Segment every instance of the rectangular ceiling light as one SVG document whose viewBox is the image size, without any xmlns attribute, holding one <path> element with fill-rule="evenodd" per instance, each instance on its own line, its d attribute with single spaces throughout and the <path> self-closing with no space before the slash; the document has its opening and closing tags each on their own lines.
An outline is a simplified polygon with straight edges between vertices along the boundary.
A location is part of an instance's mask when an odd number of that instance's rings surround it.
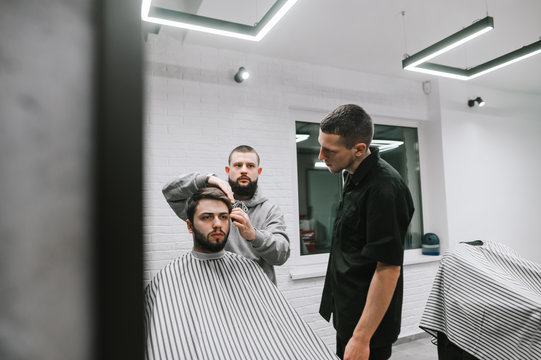
<svg viewBox="0 0 541 360">
<path fill-rule="evenodd" d="M 494 27 L 492 17 L 487 16 L 483 19 L 478 21 L 471 25 L 448 37 L 407 58 L 402 61 L 404 69 L 409 70 L 433 58 L 446 52 L 471 40 L 493 29 Z"/>
<path fill-rule="evenodd" d="M 475 67 L 470 70 L 471 73 L 468 79 L 472 79 L 490 72 L 512 64 L 530 57 L 535 55 L 541 53 L 541 40 L 540 40 L 533 43 L 489 61 Z"/>
<path fill-rule="evenodd" d="M 198 31 L 247 40 L 256 41 L 260 41 L 278 22 L 298 0 L 277 0 L 263 17 L 253 26 L 198 15 L 174 10 L 157 7 L 151 5 L 152 0 L 143 0 L 141 12 L 141 16 L 144 21 Z"/>
<path fill-rule="evenodd" d="M 461 45 L 474 38 L 486 33 L 494 28 L 494 22 L 492 17 L 488 16 L 448 37 L 402 60 L 403 69 L 418 72 L 462 80 L 469 80 L 537 54 L 541 52 L 541 40 L 474 67 L 465 69 L 432 63 L 427 61 L 433 58 Z"/>
</svg>

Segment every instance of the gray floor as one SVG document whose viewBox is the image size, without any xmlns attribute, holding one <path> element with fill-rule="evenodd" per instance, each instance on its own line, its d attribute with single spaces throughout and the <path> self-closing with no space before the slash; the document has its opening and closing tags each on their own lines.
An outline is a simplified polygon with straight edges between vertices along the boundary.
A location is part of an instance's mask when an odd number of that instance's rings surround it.
<svg viewBox="0 0 541 360">
<path fill-rule="evenodd" d="M 438 360 L 437 351 L 437 346 L 431 343 L 432 338 L 426 336 L 409 342 L 401 343 L 394 345 L 392 353 L 391 360 Z"/>
</svg>

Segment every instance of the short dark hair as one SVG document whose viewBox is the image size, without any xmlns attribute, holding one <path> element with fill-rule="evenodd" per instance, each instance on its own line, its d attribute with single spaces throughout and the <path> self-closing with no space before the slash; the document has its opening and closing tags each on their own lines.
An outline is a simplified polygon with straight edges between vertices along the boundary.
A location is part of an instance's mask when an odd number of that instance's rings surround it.
<svg viewBox="0 0 541 360">
<path fill-rule="evenodd" d="M 214 187 L 205 187 L 198 190 L 188 199 L 187 204 L 187 219 L 193 223 L 194 218 L 195 210 L 200 200 L 205 199 L 211 199 L 221 201 L 227 205 L 229 214 L 231 212 L 232 206 L 231 202 L 224 192 L 220 188 Z"/>
<path fill-rule="evenodd" d="M 331 112 L 321 121 L 320 126 L 321 131 L 325 133 L 339 135 L 344 144 L 347 148 L 351 148 L 358 143 L 364 143 L 369 146 L 373 137 L 374 129 L 371 117 L 366 113 L 364 109 L 357 105 L 350 104 L 340 106 Z"/>
<path fill-rule="evenodd" d="M 260 160 L 260 158 L 258 154 L 254 148 L 248 145 L 241 145 L 239 146 L 238 146 L 231 151 L 228 160 L 228 164 L 232 164 L 231 163 L 232 154 L 235 152 L 250 153 L 255 153 L 257 157 L 257 163 L 259 166 Z"/>
</svg>

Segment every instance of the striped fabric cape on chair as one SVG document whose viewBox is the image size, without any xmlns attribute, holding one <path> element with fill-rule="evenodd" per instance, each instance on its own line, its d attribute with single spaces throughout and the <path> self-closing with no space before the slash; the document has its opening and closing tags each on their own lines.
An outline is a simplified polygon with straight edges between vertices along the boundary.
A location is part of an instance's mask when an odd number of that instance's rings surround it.
<svg viewBox="0 0 541 360">
<path fill-rule="evenodd" d="M 192 251 L 174 260 L 158 273 L 145 289 L 145 335 L 147 359 L 199 359 L 203 360 L 222 359 L 230 360 L 259 359 L 279 360 L 284 359 L 337 359 L 334 355 L 295 311 L 255 262 L 238 255 L 226 251 L 210 254 L 205 254 Z"/>
<path fill-rule="evenodd" d="M 461 349 L 481 360 L 500 360 L 507 359 L 528 360 L 541 359 L 541 265 L 520 257 L 517 253 L 505 245 L 489 241 L 478 241 L 470 243 L 460 244 L 454 249 L 446 253 L 442 259 L 419 326 L 435 336 L 437 332 L 445 334 L 450 341 Z"/>
</svg>

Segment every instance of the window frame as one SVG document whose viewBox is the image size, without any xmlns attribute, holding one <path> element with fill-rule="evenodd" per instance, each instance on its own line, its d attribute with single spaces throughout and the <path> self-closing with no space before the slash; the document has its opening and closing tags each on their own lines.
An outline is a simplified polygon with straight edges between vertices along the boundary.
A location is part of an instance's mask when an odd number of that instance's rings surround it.
<svg viewBox="0 0 541 360">
<path fill-rule="evenodd" d="M 300 250 L 299 213 L 298 193 L 297 160 L 297 151 L 295 139 L 295 122 L 299 121 L 318 124 L 327 115 L 329 111 L 310 109 L 290 109 L 290 117 L 292 124 L 293 132 L 291 136 L 291 150 L 294 155 L 291 172 L 295 175 L 292 177 L 295 200 L 294 207 L 295 224 L 291 229 L 290 233 L 294 235 L 290 242 L 291 249 L 289 273 L 290 277 L 294 280 L 319 277 L 325 276 L 327 265 L 329 258 L 329 253 L 319 254 L 301 255 Z M 425 226 L 425 213 L 427 210 L 425 206 L 422 176 L 423 166 L 421 151 L 428 151 L 423 147 L 424 129 L 420 120 L 396 118 L 371 114 L 374 124 L 381 125 L 408 127 L 416 128 L 418 137 L 419 147 L 421 186 L 421 203 L 423 207 L 422 221 Z M 427 262 L 439 261 L 442 256 L 432 256 L 422 255 L 422 251 L 419 247 L 415 249 L 409 249 L 404 251 L 404 265 L 416 264 Z"/>
</svg>

